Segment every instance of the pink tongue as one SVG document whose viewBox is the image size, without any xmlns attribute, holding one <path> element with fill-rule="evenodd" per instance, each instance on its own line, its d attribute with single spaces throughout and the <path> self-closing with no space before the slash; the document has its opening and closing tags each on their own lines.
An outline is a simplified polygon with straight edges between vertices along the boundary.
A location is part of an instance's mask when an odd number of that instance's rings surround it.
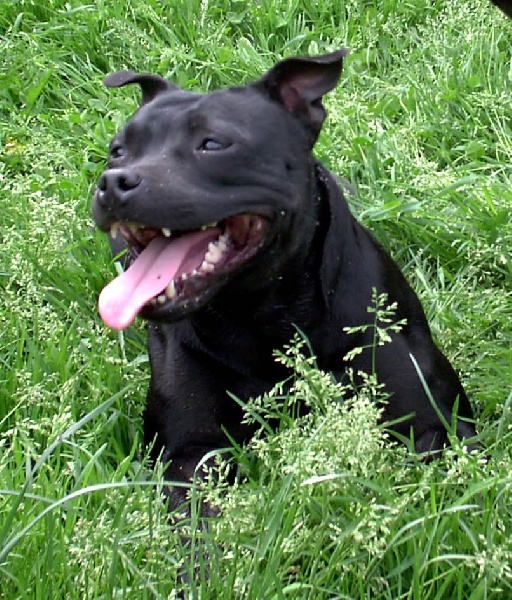
<svg viewBox="0 0 512 600">
<path fill-rule="evenodd" d="M 214 228 L 203 231 L 199 231 L 182 236 L 175 240 L 159 237 L 154 238 L 142 252 L 130 268 L 115 279 L 102 290 L 98 302 L 99 314 L 108 327 L 118 330 L 126 329 L 133 322 L 139 311 L 147 302 L 157 295 L 163 292 L 172 279 L 178 274 L 189 271 L 199 267 L 204 258 L 208 243 L 218 237 L 220 231 Z"/>
</svg>

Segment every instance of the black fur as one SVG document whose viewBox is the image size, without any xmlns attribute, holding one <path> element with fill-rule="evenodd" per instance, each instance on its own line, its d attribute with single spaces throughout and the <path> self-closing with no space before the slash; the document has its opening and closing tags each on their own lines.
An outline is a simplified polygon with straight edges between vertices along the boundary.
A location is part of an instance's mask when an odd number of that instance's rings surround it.
<svg viewBox="0 0 512 600">
<path fill-rule="evenodd" d="M 205 453 L 228 444 L 224 429 L 240 444 L 251 437 L 254 428 L 241 423 L 241 410 L 225 391 L 244 399 L 266 392 L 288 375 L 273 359 L 271 352 L 289 342 L 297 327 L 307 335 L 321 369 L 332 372 L 339 381 L 344 378 L 347 366 L 343 358 L 352 347 L 372 345 L 373 330 L 356 335 L 344 333 L 343 328 L 368 323 L 373 288 L 398 304 L 396 319 L 408 319 L 403 329 L 377 351 L 376 372 L 389 395 L 384 414 L 388 421 L 411 415 L 394 429 L 408 438 L 413 430 L 417 451 L 439 451 L 447 442 L 447 433 L 426 394 L 409 354 L 414 355 L 441 413 L 451 423 L 454 403 L 458 401 L 458 416 L 472 419 L 471 407 L 455 371 L 433 341 L 421 304 L 390 255 L 351 214 L 338 182 L 311 154 L 325 116 L 321 98 L 337 84 L 346 50 L 319 57 L 282 60 L 257 82 L 204 95 L 184 92 L 160 77 L 127 72 L 111 75 L 105 82 L 114 87 L 136 82 L 143 90 L 143 105 L 113 142 L 114 151 L 95 193 L 94 217 L 104 232 L 115 222 L 138 222 L 150 227 L 167 227 L 174 231 L 189 231 L 239 213 L 261 215 L 270 225 L 259 251 L 236 270 L 217 278 L 193 301 L 144 308 L 141 313 L 148 321 L 151 380 L 145 416 L 145 434 L 148 444 L 156 438 L 153 454 L 171 462 L 166 476 L 172 481 L 188 481 Z M 372 371 L 370 350 L 358 355 L 350 365 L 356 371 Z M 461 439 L 475 435 L 471 425 L 459 419 L 456 428 Z M 186 500 L 182 487 L 169 489 L 172 507 Z"/>
</svg>

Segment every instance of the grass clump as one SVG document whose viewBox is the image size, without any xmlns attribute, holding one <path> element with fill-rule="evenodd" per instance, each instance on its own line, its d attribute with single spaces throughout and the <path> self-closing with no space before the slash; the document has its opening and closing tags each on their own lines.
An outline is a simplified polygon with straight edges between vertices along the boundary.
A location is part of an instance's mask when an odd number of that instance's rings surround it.
<svg viewBox="0 0 512 600">
<path fill-rule="evenodd" d="M 197 598 L 354 598 L 490 599 L 511 596 L 510 515 L 512 337 L 511 246 L 510 22 L 485 1 L 336 2 L 302 0 L 141 2 L 83 4 L 75 1 L 11 0 L 0 5 L 0 459 L 0 571 L 5 598 L 173 598 L 181 588 Z M 142 323 L 121 335 L 105 330 L 96 313 L 96 298 L 114 270 L 105 239 L 93 229 L 90 214 L 91 193 L 103 167 L 108 141 L 138 105 L 134 90 L 107 91 L 100 82 L 105 73 L 125 68 L 168 75 L 181 86 L 202 91 L 255 79 L 281 56 L 329 51 L 342 46 L 352 47 L 341 86 L 327 100 L 329 118 L 315 152 L 358 190 L 350 199 L 353 209 L 392 251 L 422 299 L 437 338 L 460 372 L 475 408 L 487 458 L 469 454 L 457 443 L 438 461 L 427 466 L 388 441 L 372 398 L 380 391 L 370 382 L 360 397 L 341 404 L 340 391 L 298 344 L 281 359 L 291 361 L 296 373 L 293 395 L 283 397 L 282 390 L 247 406 L 249 417 L 279 416 L 282 427 L 233 452 L 241 465 L 237 484 L 227 487 L 227 467 L 192 493 L 223 505 L 223 516 L 193 538 L 193 552 L 167 518 L 161 498 L 162 476 L 146 466 L 140 423 L 149 372 Z M 312 408 L 310 416 L 292 420 L 295 402 L 305 399 Z M 186 586 L 177 574 L 184 571 L 195 575 Z"/>
<path fill-rule="evenodd" d="M 237 457 L 243 473 L 250 475 L 233 486 L 229 483 L 224 463 L 206 485 L 206 499 L 222 508 L 223 517 L 211 523 L 213 539 L 221 543 L 222 552 L 214 554 L 212 574 L 207 590 L 220 598 L 225 585 L 234 592 L 230 597 L 367 598 L 480 598 L 509 593 L 512 588 L 511 551 L 507 544 L 500 511 L 509 495 L 510 477 L 502 465 L 466 451 L 457 439 L 441 459 L 427 465 L 400 445 L 392 444 L 384 427 L 379 422 L 380 412 L 375 402 L 375 384 L 371 382 L 348 400 L 340 401 L 341 386 L 316 369 L 313 358 L 301 354 L 302 343 L 297 340 L 284 357 L 284 363 L 295 369 L 297 383 L 283 405 L 278 389 L 247 407 L 252 419 L 280 406 L 286 423 L 290 404 L 300 399 L 311 407 L 311 413 L 273 434 L 257 438 Z"/>
</svg>

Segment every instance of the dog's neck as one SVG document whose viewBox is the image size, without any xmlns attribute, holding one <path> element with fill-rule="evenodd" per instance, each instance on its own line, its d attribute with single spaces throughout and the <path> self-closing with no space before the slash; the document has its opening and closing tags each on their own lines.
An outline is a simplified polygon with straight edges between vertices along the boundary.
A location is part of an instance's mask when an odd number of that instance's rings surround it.
<svg viewBox="0 0 512 600">
<path fill-rule="evenodd" d="M 293 257 L 269 284 L 250 294 L 231 286 L 223 291 L 203 309 L 191 316 L 187 321 L 204 347 L 216 348 L 216 357 L 222 359 L 224 345 L 232 361 L 234 356 L 233 345 L 239 347 L 240 366 L 246 366 L 253 356 L 271 355 L 271 351 L 289 342 L 298 329 L 310 337 L 313 332 L 322 339 L 333 328 L 332 311 L 328 309 L 331 282 L 340 276 L 339 272 L 325 273 L 321 267 L 326 252 L 331 251 L 326 247 L 331 219 L 337 219 L 336 250 L 342 254 L 345 240 L 344 229 L 350 236 L 352 219 L 342 193 L 334 177 L 319 163 L 312 161 L 309 196 L 313 200 L 311 218 L 316 225 L 311 228 L 311 238 L 303 244 L 307 251 Z M 322 347 L 322 340 L 309 339 L 314 347 Z"/>
</svg>

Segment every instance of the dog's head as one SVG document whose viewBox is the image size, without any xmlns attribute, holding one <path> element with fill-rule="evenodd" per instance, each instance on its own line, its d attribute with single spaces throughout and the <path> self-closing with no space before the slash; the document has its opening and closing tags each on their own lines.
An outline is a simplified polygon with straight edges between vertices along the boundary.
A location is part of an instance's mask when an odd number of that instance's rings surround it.
<svg viewBox="0 0 512 600">
<path fill-rule="evenodd" d="M 312 161 L 311 151 L 326 117 L 321 98 L 337 85 L 347 50 L 343 50 L 317 57 L 294 57 L 279 62 L 260 79 L 246 86 L 224 89 L 204 95 L 186 92 L 159 76 L 123 71 L 108 76 L 104 82 L 111 88 L 137 83 L 142 89 L 141 105 L 127 125 L 116 135 L 110 146 L 108 166 L 100 179 L 94 196 L 93 215 L 99 227 L 110 234 L 115 251 L 126 246 L 125 272 L 103 290 L 99 300 L 100 315 L 109 326 L 120 330 L 129 326 L 138 314 L 150 320 L 173 321 L 204 305 L 223 285 L 260 262 L 257 257 L 267 252 L 266 268 L 258 274 L 263 279 L 284 260 L 283 247 L 288 255 L 305 242 L 297 232 L 311 233 L 316 218 L 310 205 Z"/>
</svg>

